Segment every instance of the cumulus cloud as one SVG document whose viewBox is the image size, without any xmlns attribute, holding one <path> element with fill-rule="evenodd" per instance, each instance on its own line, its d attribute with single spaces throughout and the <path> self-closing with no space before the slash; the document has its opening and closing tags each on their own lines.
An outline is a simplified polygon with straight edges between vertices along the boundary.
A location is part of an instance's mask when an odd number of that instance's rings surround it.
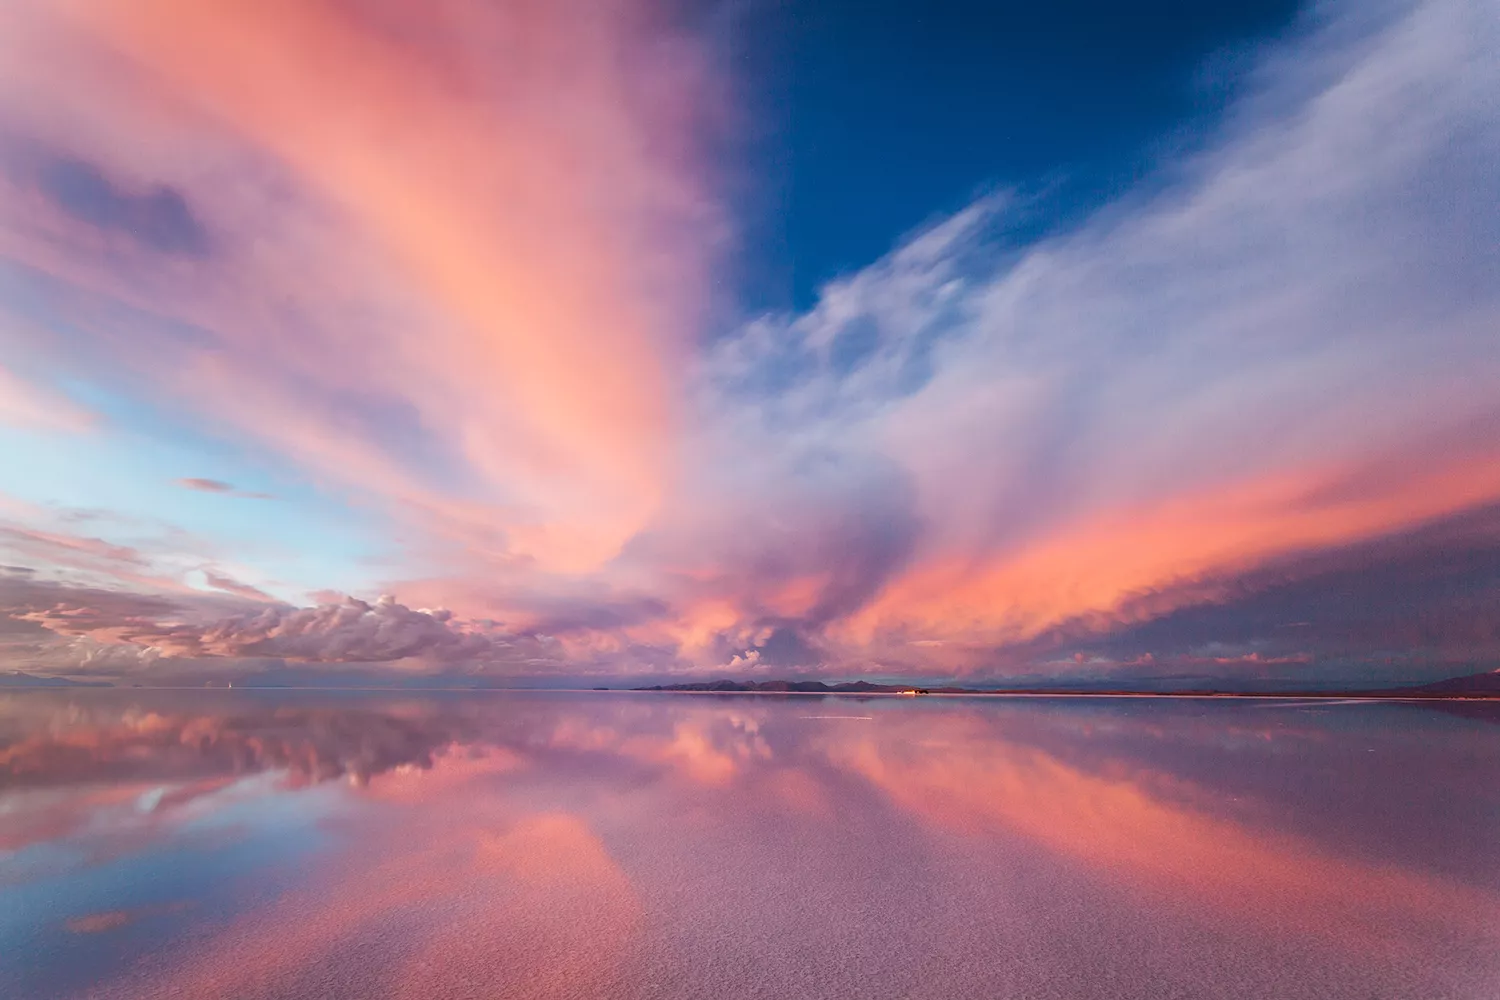
<svg viewBox="0 0 1500 1000">
<path fill-rule="evenodd" d="M 762 654 L 759 649 L 751 649 L 741 654 L 736 654 L 731 657 L 725 669 L 732 674 L 738 674 L 748 669 L 754 668 L 760 664 Z"/>
<path fill-rule="evenodd" d="M 289 679 L 304 680 L 310 675 L 286 669 L 286 664 L 351 668 L 375 665 L 423 674 L 557 675 L 566 669 L 582 675 L 624 666 L 643 671 L 672 661 L 671 652 L 618 644 L 566 643 L 533 629 L 507 628 L 492 620 L 459 619 L 448 609 L 412 608 L 387 595 L 373 602 L 329 593 L 314 607 L 297 607 L 273 601 L 253 587 L 221 588 L 225 593 L 195 591 L 149 594 L 136 591 L 82 586 L 21 575 L 0 575 L 0 655 L 10 667 L 43 674 L 128 676 L 177 682 L 194 677 L 250 676 L 274 669 Z"/>
<path fill-rule="evenodd" d="M 274 604 L 255 612 L 205 622 L 175 621 L 164 612 L 178 609 L 166 602 L 139 605 L 127 600 L 128 612 L 99 606 L 99 602 L 60 602 L 47 608 L 25 612 L 16 617 L 39 624 L 60 635 L 86 636 L 137 645 L 170 657 L 261 657 L 303 662 L 374 663 L 416 658 L 447 660 L 475 659 L 493 650 L 489 637 L 463 632 L 451 623 L 451 613 L 443 610 L 412 610 L 386 595 L 373 604 L 350 596 L 340 603 L 298 609 Z"/>
</svg>

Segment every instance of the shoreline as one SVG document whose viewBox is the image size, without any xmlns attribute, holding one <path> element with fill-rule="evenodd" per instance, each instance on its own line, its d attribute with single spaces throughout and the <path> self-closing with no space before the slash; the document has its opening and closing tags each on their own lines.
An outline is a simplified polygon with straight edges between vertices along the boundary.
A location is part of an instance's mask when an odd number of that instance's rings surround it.
<svg viewBox="0 0 1500 1000">
<path fill-rule="evenodd" d="M 785 697 L 820 698 L 887 698 L 899 700 L 985 698 L 1236 700 L 1348 702 L 1500 702 L 1500 694 L 1441 694 L 1370 692 L 1158 692 L 1106 691 L 934 691 L 915 695 L 901 692 L 696 690 L 661 690 L 634 688 L 607 689 L 562 687 L 554 688 L 413 686 L 252 686 L 228 687 L 185 685 L 7 685 L 0 691 L 101 692 L 191 691 L 221 694 L 278 692 L 434 694 L 600 694 Z"/>
</svg>

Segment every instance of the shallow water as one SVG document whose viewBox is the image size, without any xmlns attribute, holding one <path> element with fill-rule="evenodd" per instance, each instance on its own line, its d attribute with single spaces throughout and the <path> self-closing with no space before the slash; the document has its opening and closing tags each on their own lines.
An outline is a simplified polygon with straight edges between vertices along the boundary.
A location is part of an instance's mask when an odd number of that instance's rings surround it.
<svg viewBox="0 0 1500 1000">
<path fill-rule="evenodd" d="M 620 694 L 26 691 L 0 696 L 0 997 L 1028 998 L 1500 998 L 1500 707 L 1175 700 L 754 697 Z"/>
</svg>

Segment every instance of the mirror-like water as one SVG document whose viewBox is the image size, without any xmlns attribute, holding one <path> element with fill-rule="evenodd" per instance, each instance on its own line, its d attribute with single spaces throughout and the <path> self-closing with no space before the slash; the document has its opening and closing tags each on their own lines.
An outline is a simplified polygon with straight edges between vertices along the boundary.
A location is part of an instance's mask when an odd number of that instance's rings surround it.
<svg viewBox="0 0 1500 1000">
<path fill-rule="evenodd" d="M 0 697 L 0 997 L 477 997 L 1220 998 L 1500 998 L 1500 706 L 1089 699 L 837 698 L 583 694 L 27 691 Z"/>
</svg>

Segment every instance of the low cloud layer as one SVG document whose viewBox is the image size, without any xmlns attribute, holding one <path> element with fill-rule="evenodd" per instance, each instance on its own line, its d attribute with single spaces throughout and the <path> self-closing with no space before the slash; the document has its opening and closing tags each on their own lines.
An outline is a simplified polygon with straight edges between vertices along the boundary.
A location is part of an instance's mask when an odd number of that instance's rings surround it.
<svg viewBox="0 0 1500 1000">
<path fill-rule="evenodd" d="M 401 661 L 412 670 L 462 666 L 478 668 L 513 658 L 518 639 L 495 628 L 455 622 L 450 611 L 407 608 L 388 595 L 370 603 L 352 597 L 303 609 L 265 602 L 247 606 L 239 614 L 223 614 L 224 606 L 192 599 L 176 599 L 12 579 L 0 581 L 0 613 L 13 622 L 37 626 L 61 640 L 83 640 L 91 647 L 122 646 L 134 651 L 140 667 L 164 659 L 237 661 L 247 659 L 310 664 L 389 664 Z M 106 670 L 120 666 L 112 661 L 103 665 Z"/>
</svg>

